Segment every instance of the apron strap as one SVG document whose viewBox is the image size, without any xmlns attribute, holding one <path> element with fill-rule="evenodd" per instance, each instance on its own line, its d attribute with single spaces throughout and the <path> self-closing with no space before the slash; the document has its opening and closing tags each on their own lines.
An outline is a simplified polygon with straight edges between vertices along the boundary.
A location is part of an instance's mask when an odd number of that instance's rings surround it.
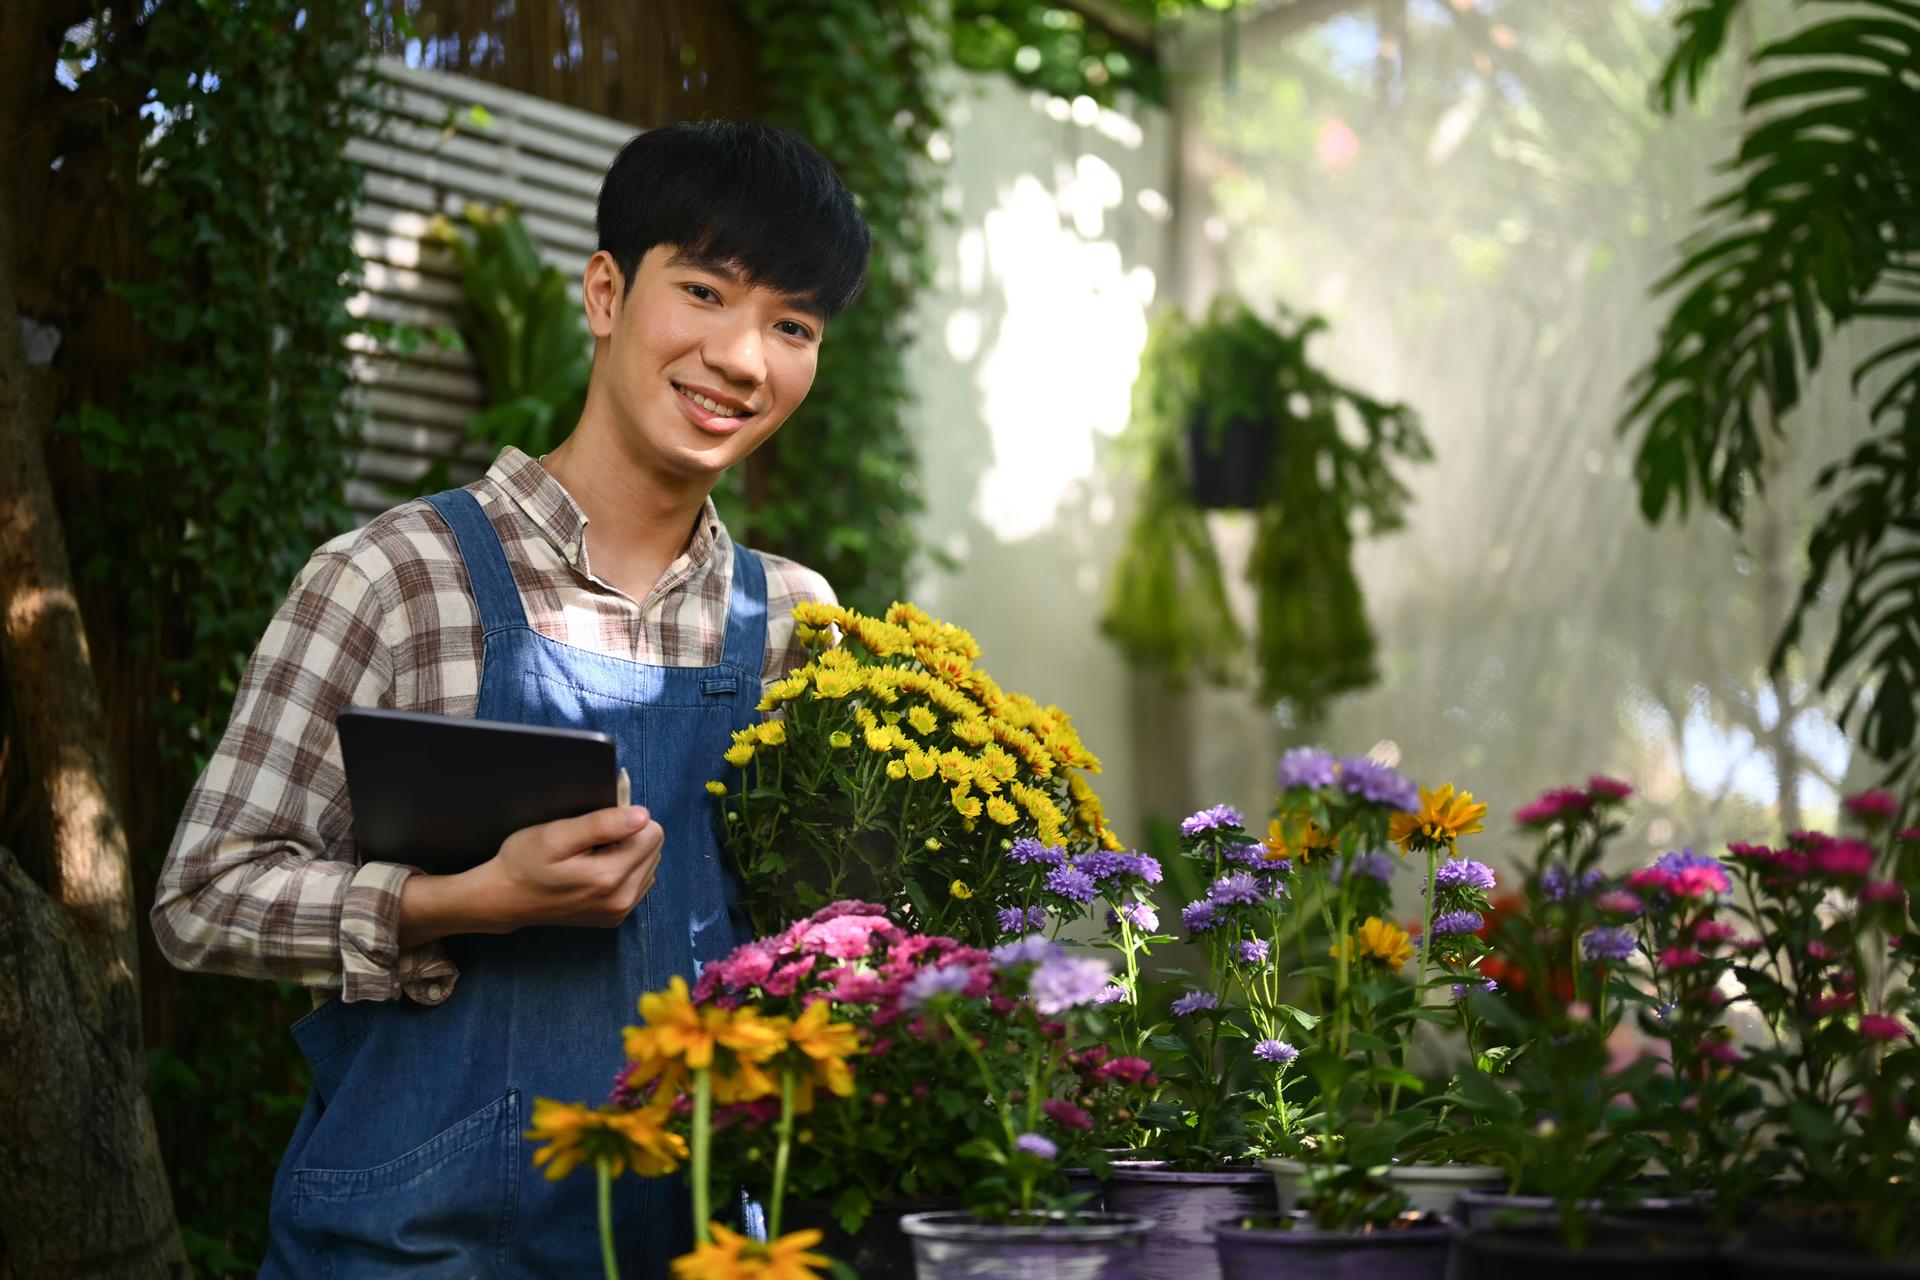
<svg viewBox="0 0 1920 1280">
<path fill-rule="evenodd" d="M 464 489 L 452 489 L 425 498 L 453 529 L 486 635 L 528 625 L 523 603 L 494 526 L 473 494 Z"/>
<path fill-rule="evenodd" d="M 760 681 L 765 662 L 767 598 L 764 565 L 756 552 L 735 543 L 733 547 L 731 582 L 723 663 L 738 668 L 748 676 L 749 705 L 758 702 Z"/>
</svg>

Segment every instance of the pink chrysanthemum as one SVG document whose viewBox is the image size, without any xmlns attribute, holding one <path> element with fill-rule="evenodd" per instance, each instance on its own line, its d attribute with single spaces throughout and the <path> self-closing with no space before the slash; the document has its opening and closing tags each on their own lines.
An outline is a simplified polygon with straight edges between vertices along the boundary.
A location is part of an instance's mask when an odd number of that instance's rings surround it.
<svg viewBox="0 0 1920 1280">
<path fill-rule="evenodd" d="M 1685 947 L 1670 947 L 1662 951 L 1658 959 L 1659 966 L 1663 969 L 1674 971 L 1694 968 L 1704 962 L 1705 957 L 1697 950 Z"/>
<path fill-rule="evenodd" d="M 1882 1042 L 1890 1042 L 1913 1037 L 1911 1031 L 1896 1019 L 1882 1014 L 1869 1014 L 1861 1017 L 1860 1030 L 1862 1036 L 1867 1039 Z"/>
<path fill-rule="evenodd" d="M 1515 821 L 1526 826 L 1540 826 L 1584 814 L 1591 809 L 1593 802 L 1586 792 L 1573 788 L 1555 788 L 1544 793 L 1515 812 Z"/>
<path fill-rule="evenodd" d="M 1888 791 L 1876 789 L 1866 791 L 1847 798 L 1842 803 L 1842 810 L 1849 815 L 1868 821 L 1890 821 L 1898 816 L 1901 806 L 1897 798 Z"/>
<path fill-rule="evenodd" d="M 1596 803 L 1620 802 L 1628 798 L 1635 792 L 1631 785 L 1621 780 L 1601 775 L 1590 776 L 1587 786 L 1587 794 Z"/>
</svg>

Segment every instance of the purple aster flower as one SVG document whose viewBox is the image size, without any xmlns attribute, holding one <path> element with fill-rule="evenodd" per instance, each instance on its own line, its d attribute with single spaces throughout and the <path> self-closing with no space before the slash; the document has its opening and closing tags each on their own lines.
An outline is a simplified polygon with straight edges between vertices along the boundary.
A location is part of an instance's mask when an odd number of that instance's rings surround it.
<svg viewBox="0 0 1920 1280">
<path fill-rule="evenodd" d="M 1048 872 L 1045 885 L 1049 891 L 1074 902 L 1084 904 L 1090 902 L 1096 894 L 1095 881 L 1087 873 L 1073 866 L 1057 866 Z"/>
<path fill-rule="evenodd" d="M 1440 913 L 1433 919 L 1433 933 L 1435 937 L 1477 933 L 1486 923 L 1479 912 L 1470 910 L 1458 910 Z"/>
<path fill-rule="evenodd" d="M 1542 893 L 1548 901 L 1563 901 L 1575 892 L 1584 897 L 1602 888 L 1606 883 L 1606 874 L 1596 869 L 1590 870 L 1581 876 L 1576 891 L 1570 869 L 1562 863 L 1548 867 L 1542 874 L 1540 882 Z"/>
<path fill-rule="evenodd" d="M 1223 850 L 1222 855 L 1225 861 L 1243 866 L 1252 867 L 1259 864 L 1265 851 L 1265 844 L 1258 842 L 1248 844 Z"/>
<path fill-rule="evenodd" d="M 1476 992 L 1490 994 L 1497 992 L 1498 986 L 1496 981 L 1490 978 L 1471 983 L 1457 983 L 1452 985 L 1452 998 L 1456 1001 L 1465 1000 L 1472 993 Z"/>
<path fill-rule="evenodd" d="M 1128 1001 L 1127 989 L 1117 983 L 1110 983 L 1094 996 L 1093 1003 L 1097 1005 L 1107 1005 Z"/>
<path fill-rule="evenodd" d="M 1627 959 L 1635 953 L 1637 946 L 1635 939 L 1629 930 L 1622 928 L 1610 928 L 1600 927 L 1590 931 L 1581 939 L 1583 952 L 1589 960 L 1602 960 L 1617 961 Z"/>
<path fill-rule="evenodd" d="M 1355 854 L 1353 865 L 1355 871 L 1382 883 L 1390 882 L 1397 865 L 1393 855 L 1381 850 Z M 1339 884 L 1342 872 L 1341 863 L 1334 862 L 1329 876 L 1332 883 Z"/>
<path fill-rule="evenodd" d="M 1253 1055 L 1257 1060 L 1285 1067 L 1298 1056 L 1298 1050 L 1289 1044 L 1269 1037 L 1258 1042 L 1253 1049 Z"/>
<path fill-rule="evenodd" d="M 1492 870 L 1485 864 L 1469 859 L 1454 857 L 1441 862 L 1435 873 L 1435 885 L 1441 888 L 1466 888 L 1485 892 L 1493 890 L 1496 885 L 1496 878 Z"/>
<path fill-rule="evenodd" d="M 1131 868 L 1126 855 L 1105 850 L 1096 850 L 1074 858 L 1072 865 L 1085 872 L 1097 883 L 1104 881 L 1127 872 Z"/>
<path fill-rule="evenodd" d="M 1158 930 L 1159 922 L 1156 911 L 1151 904 L 1143 902 L 1127 901 L 1108 911 L 1108 927 L 1115 927 L 1123 919 L 1132 927 L 1151 933 Z"/>
<path fill-rule="evenodd" d="M 1005 969 L 1024 964 L 1042 964 L 1062 954 L 1062 947 L 1040 934 L 1035 933 L 1013 942 L 1003 944 L 992 949 L 990 959 L 995 969 Z"/>
<path fill-rule="evenodd" d="M 1045 1136 L 1035 1133 L 1023 1133 L 1016 1138 L 1013 1145 L 1016 1150 L 1051 1161 L 1057 1158 L 1059 1154 L 1057 1145 Z"/>
<path fill-rule="evenodd" d="M 1213 883 L 1208 892 L 1208 899 L 1219 906 L 1251 905 L 1262 901 L 1265 895 L 1261 886 L 1250 872 L 1240 871 L 1222 877 Z"/>
<path fill-rule="evenodd" d="M 1244 939 L 1235 946 L 1235 956 L 1243 964 L 1260 964 L 1266 961 L 1269 950 L 1269 943 L 1262 939 Z"/>
<path fill-rule="evenodd" d="M 1340 761 L 1339 781 L 1343 789 L 1368 801 L 1404 811 L 1417 811 L 1420 801 L 1417 787 L 1394 769 L 1363 756 L 1349 756 Z"/>
<path fill-rule="evenodd" d="M 1284 858 L 1261 859 L 1255 863 L 1255 871 L 1271 879 L 1276 879 L 1290 874 L 1293 868 L 1290 860 Z M 1283 891 L 1282 886 L 1274 885 L 1276 891 Z M 1264 848 L 1264 846 L 1255 846 L 1255 848 Z"/>
<path fill-rule="evenodd" d="M 1044 1016 L 1052 1016 L 1096 999 L 1109 982 L 1111 976 L 1107 963 L 1098 957 L 1057 955 L 1042 963 L 1032 974 L 1028 988 L 1036 1010 Z"/>
<path fill-rule="evenodd" d="M 996 915 L 1000 930 L 1004 934 L 1022 933 L 1045 929 L 1049 922 L 1049 915 L 1043 908 L 1036 906 L 1027 908 L 1009 907 L 1001 909 Z"/>
<path fill-rule="evenodd" d="M 1021 865 L 1037 863 L 1058 866 L 1064 861 L 1064 848 L 1046 846 L 1036 839 L 1028 837 L 1014 841 L 1008 851 L 1008 860 Z"/>
<path fill-rule="evenodd" d="M 955 964 L 944 967 L 919 970 L 902 988 L 900 1002 L 903 1008 L 916 1012 L 938 996 L 961 993 L 970 982 L 970 971 L 967 965 Z"/>
<path fill-rule="evenodd" d="M 1229 828 L 1244 828 L 1244 819 L 1240 811 L 1229 805 L 1217 805 L 1197 812 L 1184 819 L 1180 825 L 1180 834 L 1184 837 L 1193 837 L 1207 831 Z"/>
<path fill-rule="evenodd" d="M 1208 899 L 1201 899 L 1188 904 L 1182 908 L 1182 921 L 1188 931 L 1195 934 L 1209 931 L 1220 923 L 1218 909 L 1215 903 Z"/>
<path fill-rule="evenodd" d="M 1290 749 L 1281 756 L 1276 772 L 1278 784 L 1282 789 L 1299 787 L 1314 788 L 1333 784 L 1335 777 L 1335 758 L 1329 753 L 1310 746 Z"/>
<path fill-rule="evenodd" d="M 1187 1016 L 1196 1012 L 1216 1009 L 1218 1005 L 1218 998 L 1209 991 L 1191 990 L 1172 1002 L 1171 1013 L 1177 1017 Z"/>
<path fill-rule="evenodd" d="M 1160 862 L 1152 856 L 1132 851 L 1119 855 L 1127 861 L 1126 872 L 1150 885 L 1160 883 L 1163 877 L 1163 872 Z"/>
</svg>

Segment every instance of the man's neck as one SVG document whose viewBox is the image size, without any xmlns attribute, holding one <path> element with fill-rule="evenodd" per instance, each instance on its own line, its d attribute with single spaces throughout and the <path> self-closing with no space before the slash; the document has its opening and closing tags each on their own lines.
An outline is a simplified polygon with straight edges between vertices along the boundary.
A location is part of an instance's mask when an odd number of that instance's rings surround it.
<svg viewBox="0 0 1920 1280">
<path fill-rule="evenodd" d="M 616 445 L 601 442 L 590 434 L 578 431 L 540 461 L 575 501 L 587 519 L 588 560 L 596 577 L 640 601 L 645 599 L 666 569 L 688 546 L 708 493 L 697 488 L 679 485 L 636 465 L 630 457 L 613 455 Z"/>
</svg>

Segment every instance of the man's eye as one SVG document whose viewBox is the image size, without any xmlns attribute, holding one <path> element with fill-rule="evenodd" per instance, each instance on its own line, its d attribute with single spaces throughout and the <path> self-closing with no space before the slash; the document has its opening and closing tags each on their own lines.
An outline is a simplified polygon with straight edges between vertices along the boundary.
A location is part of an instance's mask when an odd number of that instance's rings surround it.
<svg viewBox="0 0 1920 1280">
<path fill-rule="evenodd" d="M 696 284 L 683 286 L 690 294 L 703 301 L 716 300 L 718 296 L 707 286 Z"/>
<path fill-rule="evenodd" d="M 805 325 L 792 321 L 782 321 L 778 326 L 781 331 L 793 337 L 804 339 L 811 338 L 811 332 Z"/>
</svg>

